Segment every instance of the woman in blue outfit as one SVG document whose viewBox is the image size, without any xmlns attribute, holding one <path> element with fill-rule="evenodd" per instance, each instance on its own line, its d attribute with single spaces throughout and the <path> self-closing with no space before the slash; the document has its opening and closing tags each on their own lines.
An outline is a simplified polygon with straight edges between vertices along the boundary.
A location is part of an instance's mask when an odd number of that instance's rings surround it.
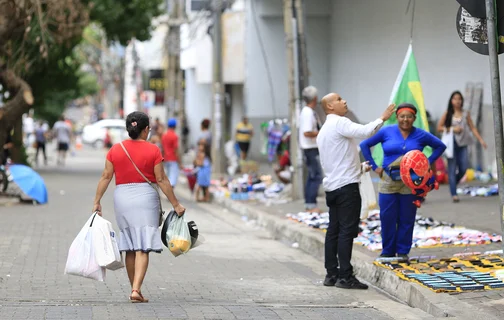
<svg viewBox="0 0 504 320">
<path fill-rule="evenodd" d="M 416 107 L 411 104 L 403 103 L 397 108 L 396 113 L 398 124 L 384 127 L 374 136 L 364 141 L 360 145 L 363 154 L 374 170 L 380 177 L 379 190 L 379 199 L 382 241 L 383 247 L 381 257 L 393 257 L 397 256 L 403 259 L 407 259 L 411 248 L 413 232 L 417 208 L 413 203 L 417 198 L 407 186 L 401 181 L 399 170 L 400 161 L 405 154 L 412 150 L 422 150 L 428 145 L 434 150 L 428 160 L 430 165 L 442 155 L 446 147 L 441 140 L 428 132 L 414 127 L 417 111 Z M 378 167 L 372 157 L 370 148 L 378 144 L 382 144 L 384 154 L 383 167 Z"/>
</svg>

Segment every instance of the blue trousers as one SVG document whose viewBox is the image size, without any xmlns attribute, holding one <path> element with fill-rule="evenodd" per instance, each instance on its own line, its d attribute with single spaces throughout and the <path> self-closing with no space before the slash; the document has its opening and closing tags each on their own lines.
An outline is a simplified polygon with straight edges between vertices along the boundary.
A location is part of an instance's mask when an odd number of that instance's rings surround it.
<svg viewBox="0 0 504 320">
<path fill-rule="evenodd" d="M 381 253 L 384 255 L 408 254 L 410 252 L 417 208 L 412 202 L 418 199 L 416 195 L 386 194 L 379 193 L 379 199 L 382 241 L 383 248 Z"/>
<path fill-rule="evenodd" d="M 322 181 L 322 171 L 319 158 L 319 151 L 316 147 L 312 149 L 304 149 L 305 162 L 308 170 L 308 175 L 305 188 L 305 209 L 313 209 L 317 207 L 317 197 L 319 188 Z"/>
<path fill-rule="evenodd" d="M 457 195 L 456 191 L 457 185 L 465 174 L 468 167 L 468 153 L 467 146 L 458 146 L 455 140 L 454 143 L 453 158 L 448 159 L 448 172 L 450 191 L 452 197 Z"/>
</svg>

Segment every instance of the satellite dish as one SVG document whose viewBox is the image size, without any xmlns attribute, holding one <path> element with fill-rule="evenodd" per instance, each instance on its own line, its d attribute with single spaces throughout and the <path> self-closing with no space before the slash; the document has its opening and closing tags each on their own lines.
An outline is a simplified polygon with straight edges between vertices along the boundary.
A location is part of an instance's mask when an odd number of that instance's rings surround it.
<svg viewBox="0 0 504 320">
<path fill-rule="evenodd" d="M 464 7 L 460 7 L 456 16 L 456 27 L 460 38 L 464 44 L 474 52 L 484 55 L 488 55 L 488 35 L 486 18 L 473 17 Z M 497 27 L 498 41 L 498 54 L 504 53 L 504 12 L 498 11 Z"/>
</svg>

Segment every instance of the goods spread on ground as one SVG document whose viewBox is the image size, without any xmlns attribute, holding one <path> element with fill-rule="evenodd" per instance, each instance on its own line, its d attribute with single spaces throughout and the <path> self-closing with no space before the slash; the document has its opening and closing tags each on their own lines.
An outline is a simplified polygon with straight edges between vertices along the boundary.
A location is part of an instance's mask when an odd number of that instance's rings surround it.
<svg viewBox="0 0 504 320">
<path fill-rule="evenodd" d="M 429 247 L 458 246 L 479 245 L 502 241 L 502 236 L 456 226 L 452 223 L 438 221 L 429 217 L 416 216 L 412 247 L 423 248 Z M 382 249 L 381 227 L 381 223 L 379 215 L 379 210 L 372 210 L 369 214 L 367 219 L 361 220 L 359 236 L 353 242 L 363 246 L 372 251 L 378 251 Z M 311 227 L 325 231 L 329 222 L 329 216 L 328 212 L 322 213 L 313 213 L 301 212 L 297 214 L 287 214 L 287 218 L 293 220 L 303 223 Z"/>
<path fill-rule="evenodd" d="M 504 260 L 501 256 L 493 254 L 484 254 L 474 255 L 470 254 L 443 259 L 430 259 L 430 257 L 411 257 L 409 261 L 389 261 L 385 262 L 375 261 L 375 265 L 391 270 L 399 277 L 404 280 L 417 283 L 436 292 L 463 292 L 479 290 L 491 290 L 504 288 Z"/>
<path fill-rule="evenodd" d="M 239 201 L 246 201 L 255 200 L 269 204 L 280 204 L 289 202 L 291 186 L 276 182 L 273 182 L 271 175 L 264 175 L 244 174 L 238 178 L 227 180 L 212 180 L 211 182 L 212 186 L 211 191 L 214 197 L 224 197 Z"/>
</svg>

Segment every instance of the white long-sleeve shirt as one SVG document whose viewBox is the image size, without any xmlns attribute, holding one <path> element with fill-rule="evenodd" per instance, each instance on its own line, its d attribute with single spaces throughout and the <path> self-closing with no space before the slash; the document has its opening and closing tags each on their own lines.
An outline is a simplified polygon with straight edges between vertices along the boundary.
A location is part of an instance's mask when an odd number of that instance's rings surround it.
<svg viewBox="0 0 504 320">
<path fill-rule="evenodd" d="M 354 140 L 354 138 L 366 139 L 375 133 L 383 124 L 383 119 L 378 119 L 365 125 L 358 124 L 353 122 L 347 118 L 332 114 L 329 114 L 316 139 L 320 156 L 320 162 L 325 176 L 323 180 L 323 186 L 325 191 L 330 192 L 352 183 L 356 183 L 360 182 L 361 168 L 357 143 Z"/>
</svg>

